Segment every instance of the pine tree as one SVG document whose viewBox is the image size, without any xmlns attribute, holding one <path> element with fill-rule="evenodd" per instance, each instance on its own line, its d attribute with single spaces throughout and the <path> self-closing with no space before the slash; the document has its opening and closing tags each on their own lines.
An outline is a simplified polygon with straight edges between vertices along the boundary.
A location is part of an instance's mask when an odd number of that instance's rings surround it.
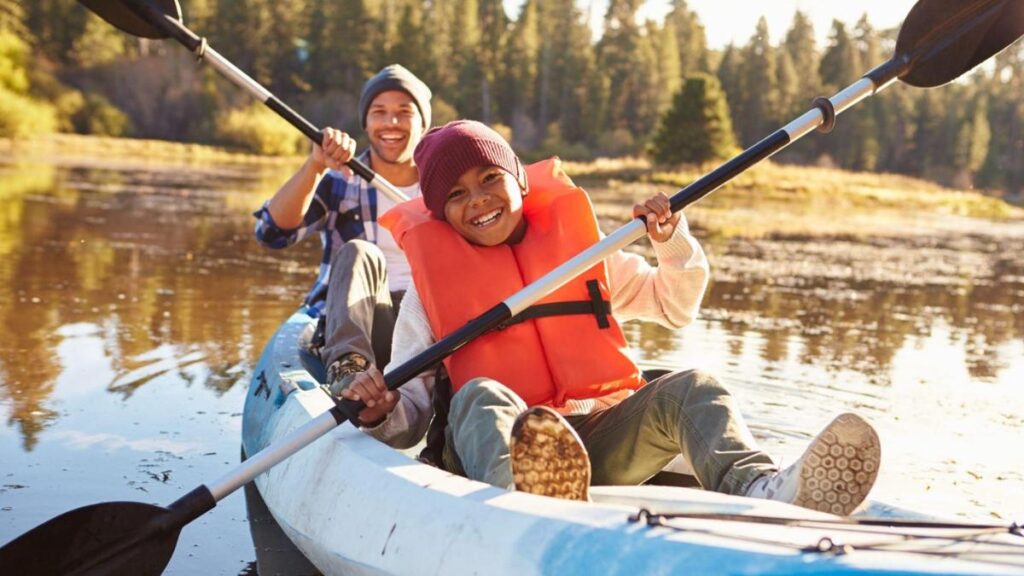
<svg viewBox="0 0 1024 576">
<path fill-rule="evenodd" d="M 819 67 L 820 76 L 826 91 L 830 94 L 849 85 L 859 77 L 862 68 L 857 50 L 842 22 L 834 20 L 828 48 L 826 50 L 820 62 Z"/>
<path fill-rule="evenodd" d="M 272 91 L 284 97 L 294 94 L 302 88 L 304 83 L 302 79 L 303 67 L 300 51 L 300 43 L 305 31 L 305 24 L 302 20 L 306 12 L 304 0 L 276 0 L 269 3 L 267 7 L 268 21 L 266 31 L 265 44 L 261 49 L 266 62 L 263 66 L 269 75 L 269 86 Z"/>
<path fill-rule="evenodd" d="M 432 64 L 430 72 L 423 79 L 431 88 L 435 95 L 448 102 L 455 102 L 457 95 L 458 69 L 452 66 L 454 55 L 451 48 L 456 44 L 451 37 L 461 32 L 453 26 L 455 7 L 452 0 L 430 0 L 424 7 L 424 29 L 429 35 L 427 50 L 428 59 Z"/>
<path fill-rule="evenodd" d="M 659 164 L 698 163 L 727 158 L 735 147 L 727 102 L 718 82 L 714 77 L 706 74 L 699 74 L 688 77 L 682 90 L 674 97 L 672 106 L 664 116 L 653 140 L 652 152 L 655 159 Z"/>
<path fill-rule="evenodd" d="M 958 130 L 955 137 L 954 160 L 953 165 L 955 170 L 962 174 L 968 186 L 973 180 L 973 175 L 982 167 L 987 156 L 991 137 L 991 130 L 988 120 L 987 100 L 984 94 L 979 93 L 973 96 L 967 106 L 964 115 L 958 119 Z"/>
<path fill-rule="evenodd" d="M 501 0 L 481 0 L 479 7 L 479 18 L 480 38 L 474 55 L 480 70 L 477 80 L 479 84 L 479 118 L 486 123 L 494 123 L 498 118 L 498 110 L 496 92 L 496 85 L 502 73 L 502 57 L 507 39 L 509 23 Z"/>
<path fill-rule="evenodd" d="M 75 64 L 72 45 L 85 29 L 86 17 L 91 13 L 76 2 L 69 0 L 37 0 L 22 3 L 28 28 L 35 37 L 35 49 L 56 62 L 66 64 Z"/>
<path fill-rule="evenodd" d="M 745 145 L 750 145 L 762 138 L 777 124 L 780 117 L 775 53 L 770 41 L 768 28 L 766 20 L 763 16 L 758 22 L 756 31 L 745 48 L 742 74 L 744 83 L 747 88 L 742 107 L 742 116 L 737 117 L 741 124 L 739 128 L 740 140 Z"/>
<path fill-rule="evenodd" d="M 680 78 L 684 78 L 689 75 L 698 72 L 710 72 L 709 59 L 709 52 L 707 47 L 705 30 L 696 13 L 689 9 L 686 0 L 673 0 L 672 9 L 666 17 L 666 24 L 671 23 L 676 35 L 678 57 L 680 65 Z"/>
<path fill-rule="evenodd" d="M 801 78 L 789 52 L 783 46 L 776 50 L 776 85 L 778 89 L 778 105 L 780 113 L 777 117 L 783 121 L 795 117 L 804 112 L 801 108 L 809 108 L 807 102 L 814 98 L 800 92 Z"/>
<path fill-rule="evenodd" d="M 867 103 L 851 119 L 851 129 L 846 133 L 850 139 L 850 145 L 847 151 L 848 156 L 840 159 L 843 165 L 856 170 L 874 171 L 878 164 L 880 146 L 878 136 L 878 118 L 880 102 L 876 100 Z M 856 25 L 855 47 L 857 51 L 857 61 L 862 67 L 864 63 L 874 63 L 881 62 L 879 39 L 865 13 Z"/>
<path fill-rule="evenodd" d="M 796 77 L 796 84 L 793 93 L 796 97 L 789 102 L 786 117 L 795 117 L 807 110 L 809 102 L 818 96 L 823 96 L 819 68 L 820 56 L 816 45 L 813 26 L 809 18 L 802 11 L 796 11 L 790 30 L 787 33 L 783 45 L 791 61 Z"/>
<path fill-rule="evenodd" d="M 726 47 L 723 52 L 716 75 L 726 96 L 729 108 L 734 119 L 741 118 L 744 112 L 743 105 L 746 99 L 743 75 L 743 56 L 739 49 L 730 43 Z"/>
<path fill-rule="evenodd" d="M 434 64 L 428 60 L 427 38 L 423 26 L 423 16 L 421 2 L 417 0 L 407 0 L 402 6 L 396 30 L 396 41 L 392 45 L 388 55 L 389 62 L 399 63 L 421 78 L 427 78 Z"/>
<path fill-rule="evenodd" d="M 536 91 L 538 83 L 538 59 L 540 48 L 540 33 L 537 0 L 526 0 L 510 34 L 504 57 L 502 87 L 499 103 L 506 124 L 512 127 L 514 142 L 516 146 L 531 147 L 539 142 L 538 128 L 533 120 L 535 113 Z"/>
<path fill-rule="evenodd" d="M 660 29 L 652 28 L 651 33 L 656 35 L 656 41 L 658 76 L 656 83 L 658 98 L 656 108 L 656 114 L 660 118 L 671 105 L 674 95 L 681 89 L 683 76 L 681 73 L 682 67 L 680 55 L 678 49 L 677 34 L 675 26 L 671 19 L 667 19 Z M 697 73 L 696 69 L 692 73 Z"/>
<path fill-rule="evenodd" d="M 598 63 L 609 79 L 611 88 L 608 105 L 609 128 L 623 130 L 632 138 L 645 138 L 656 122 L 655 109 L 651 92 L 650 78 L 656 66 L 654 53 L 649 36 L 643 33 L 635 20 L 637 11 L 642 2 L 638 0 L 611 0 L 605 16 L 605 32 L 598 45 Z M 624 140 L 616 135 L 615 140 Z"/>
<path fill-rule="evenodd" d="M 979 184 L 987 187 L 1001 189 L 1013 194 L 1024 195 L 1024 100 L 1020 96 L 1024 91 L 1024 43 L 1019 42 L 995 57 L 992 73 L 981 82 L 982 90 L 989 95 L 988 118 L 990 126 L 999 128 L 992 131 L 987 157 L 978 175 Z"/>
<path fill-rule="evenodd" d="M 268 3 L 272 0 L 217 0 L 216 10 L 217 16 L 212 23 L 211 37 L 213 45 L 228 59 L 260 83 L 268 84 L 272 81 L 270 59 L 266 53 L 267 36 L 271 17 Z"/>
</svg>

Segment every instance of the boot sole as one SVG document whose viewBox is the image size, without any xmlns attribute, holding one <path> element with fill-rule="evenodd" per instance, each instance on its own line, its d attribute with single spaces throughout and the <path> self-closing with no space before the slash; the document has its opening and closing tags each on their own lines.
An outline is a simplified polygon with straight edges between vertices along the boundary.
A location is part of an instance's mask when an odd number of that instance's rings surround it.
<svg viewBox="0 0 1024 576">
<path fill-rule="evenodd" d="M 546 407 L 536 406 L 521 414 L 515 422 L 511 434 L 510 450 L 513 479 L 517 491 L 565 499 L 587 501 L 591 472 L 589 457 L 578 435 L 558 413 Z"/>
<path fill-rule="evenodd" d="M 811 509 L 843 516 L 849 515 L 864 501 L 876 480 L 880 463 L 880 442 L 876 432 L 867 421 L 854 414 L 842 414 L 832 421 L 812 443 L 805 454 L 800 473 L 801 477 L 794 504 Z"/>
</svg>

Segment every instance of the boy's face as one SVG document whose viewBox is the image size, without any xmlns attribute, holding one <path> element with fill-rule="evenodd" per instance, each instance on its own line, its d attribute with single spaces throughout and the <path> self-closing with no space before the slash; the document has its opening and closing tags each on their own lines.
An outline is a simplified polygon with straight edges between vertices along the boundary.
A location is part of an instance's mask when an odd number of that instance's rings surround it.
<svg viewBox="0 0 1024 576">
<path fill-rule="evenodd" d="M 448 193 L 444 210 L 446 221 L 471 243 L 483 246 L 493 246 L 520 238 L 526 227 L 522 212 L 523 194 L 515 178 L 503 169 L 496 166 L 480 166 L 466 171 Z"/>
<path fill-rule="evenodd" d="M 423 135 L 423 119 L 412 97 L 402 90 L 390 90 L 379 93 L 372 101 L 367 111 L 366 130 L 372 149 L 381 160 L 391 163 L 404 163 L 411 162 L 414 150 Z"/>
</svg>

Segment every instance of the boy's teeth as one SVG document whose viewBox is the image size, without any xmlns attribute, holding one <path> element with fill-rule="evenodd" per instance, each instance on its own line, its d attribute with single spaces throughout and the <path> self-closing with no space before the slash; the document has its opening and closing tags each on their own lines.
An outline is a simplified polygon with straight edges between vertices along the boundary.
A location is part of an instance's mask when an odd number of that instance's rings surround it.
<svg viewBox="0 0 1024 576">
<path fill-rule="evenodd" d="M 500 209 L 487 214 L 481 216 L 473 220 L 473 225 L 481 226 L 489 223 L 496 219 L 500 215 L 501 211 Z"/>
</svg>

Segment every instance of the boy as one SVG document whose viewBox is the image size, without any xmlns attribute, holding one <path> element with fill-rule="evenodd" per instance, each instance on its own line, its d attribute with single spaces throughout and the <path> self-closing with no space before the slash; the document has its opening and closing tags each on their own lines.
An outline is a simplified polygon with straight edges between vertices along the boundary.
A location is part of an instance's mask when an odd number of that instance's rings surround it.
<svg viewBox="0 0 1024 576">
<path fill-rule="evenodd" d="M 659 266 L 651 267 L 641 257 L 619 251 L 548 297 L 529 319 L 486 334 L 455 352 L 445 363 L 453 391 L 441 459 L 447 469 L 493 485 L 558 497 L 586 500 L 589 484 L 637 484 L 654 475 L 681 452 L 703 488 L 732 494 L 775 499 L 842 515 L 849 514 L 864 500 L 877 475 L 880 453 L 878 437 L 868 423 L 852 413 L 839 416 L 816 438 L 800 460 L 782 472 L 756 445 L 727 391 L 710 375 L 694 370 L 669 374 L 645 384 L 629 356 L 617 321 L 645 318 L 677 329 L 692 321 L 706 286 L 708 271 L 705 255 L 663 193 L 633 207 L 633 216 L 645 218 Z M 525 168 L 500 135 L 476 122 L 458 121 L 428 132 L 415 151 L 424 198 L 398 206 L 383 219 L 409 257 L 414 279 L 398 317 L 391 360 L 398 365 L 601 237 L 585 191 L 575 187 L 554 160 Z M 373 436 L 397 447 L 410 447 L 424 435 L 431 415 L 436 380 L 427 372 L 396 391 L 387 391 L 378 370 L 359 374 L 341 396 L 366 402 L 360 424 Z"/>
</svg>

